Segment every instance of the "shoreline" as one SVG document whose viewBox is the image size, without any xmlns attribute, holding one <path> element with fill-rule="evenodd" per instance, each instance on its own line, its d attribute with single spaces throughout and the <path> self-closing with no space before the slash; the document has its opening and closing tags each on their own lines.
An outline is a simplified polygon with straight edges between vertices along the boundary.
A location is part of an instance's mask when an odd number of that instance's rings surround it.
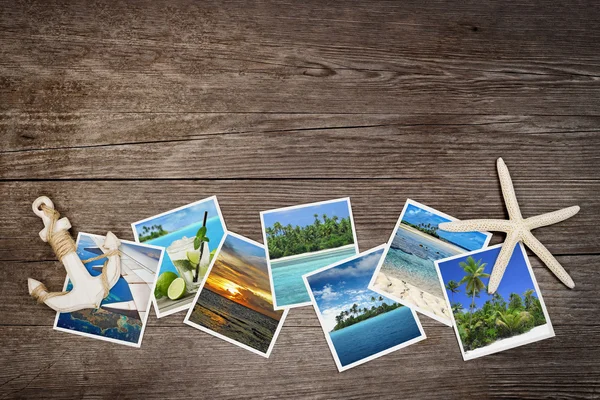
<svg viewBox="0 0 600 400">
<path fill-rule="evenodd" d="M 457 254 L 465 253 L 471 251 L 461 247 L 457 245 L 435 237 L 427 234 L 417 229 L 403 223 L 401 223 L 402 227 L 407 230 L 420 236 L 423 236 L 431 240 L 439 242 Z"/>
<path fill-rule="evenodd" d="M 313 252 L 303 253 L 301 254 L 284 257 L 273 259 L 269 259 L 271 264 L 283 261 L 288 261 L 301 258 L 319 255 L 330 253 L 341 250 L 345 250 L 351 248 L 355 248 L 355 244 L 353 243 L 351 244 L 334 248 L 321 250 Z"/>
<path fill-rule="evenodd" d="M 380 271 L 373 286 L 380 291 L 399 299 L 403 302 L 413 305 L 424 311 L 426 311 L 441 318 L 449 320 L 451 319 L 450 311 L 446 303 L 445 299 L 437 297 L 414 286 L 401 279 L 387 276 L 384 272 Z"/>
<path fill-rule="evenodd" d="M 497 340 L 489 345 L 475 349 L 463 352 L 465 360 L 468 360 L 490 354 L 527 344 L 531 342 L 545 339 L 554 336 L 550 326 L 547 321 L 546 324 L 532 328 L 530 331 L 514 336 Z"/>
<path fill-rule="evenodd" d="M 394 309 L 374 316 L 358 322 L 354 324 L 350 325 L 338 330 L 333 330 L 329 331 L 329 335 L 335 332 L 340 332 L 348 328 L 359 325 L 364 322 L 367 322 L 375 319 L 378 317 L 384 316 L 394 311 L 399 310 L 407 309 L 410 308 L 406 306 L 401 304 L 400 307 L 398 307 Z"/>
</svg>

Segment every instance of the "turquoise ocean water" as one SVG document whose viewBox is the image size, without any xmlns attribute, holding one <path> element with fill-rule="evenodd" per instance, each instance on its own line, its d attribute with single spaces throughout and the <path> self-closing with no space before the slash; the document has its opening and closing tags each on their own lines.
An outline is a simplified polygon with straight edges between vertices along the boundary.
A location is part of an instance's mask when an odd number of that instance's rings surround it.
<svg viewBox="0 0 600 400">
<path fill-rule="evenodd" d="M 271 261 L 271 265 L 276 302 L 278 307 L 286 306 L 301 303 L 310 302 L 310 298 L 306 290 L 302 276 L 303 275 L 352 256 L 356 254 L 355 247 L 338 249 L 324 254 L 309 255 L 288 260 L 277 261 L 277 260 Z"/>
<path fill-rule="evenodd" d="M 198 230 L 202 225 L 202 221 L 194 224 L 188 225 L 181 229 L 155 239 L 144 242 L 145 243 L 166 248 L 174 241 L 183 238 L 184 236 L 188 238 L 195 236 Z M 210 240 L 208 244 L 211 251 L 217 248 L 221 241 L 224 235 L 224 228 L 219 216 L 215 216 L 207 220 L 207 231 L 206 235 Z M 160 268 L 160 273 L 167 271 L 178 273 L 166 251 Z"/>
<path fill-rule="evenodd" d="M 334 332 L 329 333 L 335 349 L 340 361 L 341 365 L 345 366 L 401 344 L 420 336 L 420 331 L 411 311 L 408 307 L 403 307 L 366 320 Z"/>
<path fill-rule="evenodd" d="M 434 263 L 435 260 L 445 258 L 459 254 L 458 250 L 455 251 L 443 242 L 433 237 L 424 235 L 419 235 L 400 225 L 392 244 L 384 260 L 381 271 L 393 277 L 404 280 L 426 292 L 439 297 L 443 298 L 443 294 L 442 290 Z"/>
</svg>

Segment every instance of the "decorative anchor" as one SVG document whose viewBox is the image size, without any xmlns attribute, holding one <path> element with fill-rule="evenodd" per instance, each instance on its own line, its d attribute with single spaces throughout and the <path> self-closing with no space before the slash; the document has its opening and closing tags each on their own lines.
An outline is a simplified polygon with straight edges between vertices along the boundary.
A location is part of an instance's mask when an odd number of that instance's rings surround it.
<svg viewBox="0 0 600 400">
<path fill-rule="evenodd" d="M 121 275 L 120 253 L 118 249 L 120 245 L 119 239 L 112 232 L 107 233 L 103 246 L 107 253 L 91 259 L 82 261 L 77 255 L 75 244 L 68 231 L 72 226 L 66 217 L 61 218 L 59 213 L 55 210 L 53 202 L 47 197 L 41 196 L 34 201 L 32 206 L 34 213 L 43 220 L 44 228 L 39 234 L 41 239 L 51 245 L 58 259 L 62 262 L 73 285 L 73 289 L 68 292 L 49 292 L 44 284 L 34 279 L 28 278 L 28 285 L 29 293 L 41 303 L 44 303 L 57 312 L 70 312 L 88 308 L 98 308 L 111 289 L 116 283 Z M 99 276 L 92 277 L 83 264 L 100 258 L 108 258 Z"/>
<path fill-rule="evenodd" d="M 532 234 L 531 230 L 563 221 L 577 214 L 580 209 L 578 205 L 524 219 L 521 214 L 510 175 L 507 166 L 500 157 L 497 161 L 498 174 L 505 203 L 509 216 L 509 220 L 479 219 L 440 223 L 438 229 L 453 232 L 490 231 L 500 231 L 508 233 L 493 268 L 487 291 L 491 294 L 496 291 L 502 278 L 517 243 L 521 241 L 531 249 L 552 272 L 568 287 L 572 289 L 575 285 L 572 279 L 562 266 L 544 245 Z"/>
</svg>

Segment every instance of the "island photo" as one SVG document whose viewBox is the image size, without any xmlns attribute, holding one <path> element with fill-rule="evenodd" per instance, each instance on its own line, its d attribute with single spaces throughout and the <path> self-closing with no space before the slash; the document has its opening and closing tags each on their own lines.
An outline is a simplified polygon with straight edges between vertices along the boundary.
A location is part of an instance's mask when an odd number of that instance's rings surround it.
<svg viewBox="0 0 600 400">
<path fill-rule="evenodd" d="M 413 308 L 417 311 L 451 327 L 451 318 L 449 305 L 444 298 L 443 289 L 439 282 L 434 261 L 485 247 L 491 238 L 491 234 L 478 232 L 454 233 L 442 231 L 437 227 L 441 222 L 455 221 L 455 218 L 412 200 L 408 199 L 388 242 L 386 250 L 370 283 L 368 288 Z"/>
<path fill-rule="evenodd" d="M 224 236 L 226 228 L 216 196 L 204 199 L 131 224 L 136 242 L 150 244 L 166 248 L 166 254 L 161 265 L 153 300 L 156 313 L 158 318 L 185 310 L 189 308 L 209 266 L 211 259 Z"/>
<path fill-rule="evenodd" d="M 303 279 L 339 371 L 346 370 L 422 340 L 426 338 L 415 311 L 367 288 L 370 279 L 385 249 L 384 244 L 358 255 L 305 275 Z"/>
<path fill-rule="evenodd" d="M 267 257 L 271 282 L 274 292 L 274 303 L 276 309 L 310 305 L 310 299 L 302 279 L 303 275 L 359 253 L 349 197 L 333 200 L 290 207 L 261 212 L 261 219 L 264 241 L 267 246 Z"/>
<path fill-rule="evenodd" d="M 265 248 L 260 244 L 237 234 L 228 231 L 218 251 L 190 310 L 183 321 L 189 325 L 260 355 L 268 358 L 272 350 L 288 311 L 278 311 L 274 310 L 267 268 Z"/>
<path fill-rule="evenodd" d="M 436 263 L 440 281 L 445 288 L 445 295 L 451 304 L 454 326 L 464 360 L 469 360 L 555 336 L 554 331 L 524 248 L 522 244 L 518 244 L 513 252 L 505 273 L 496 292 L 492 294 L 488 293 L 487 286 L 492 269 L 500 251 L 501 245 L 497 245 L 481 250 L 438 261 Z"/>
</svg>

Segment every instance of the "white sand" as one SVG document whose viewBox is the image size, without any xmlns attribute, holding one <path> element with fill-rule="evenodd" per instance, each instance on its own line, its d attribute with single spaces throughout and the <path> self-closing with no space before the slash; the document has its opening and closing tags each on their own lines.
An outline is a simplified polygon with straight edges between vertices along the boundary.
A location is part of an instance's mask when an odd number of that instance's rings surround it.
<svg viewBox="0 0 600 400">
<path fill-rule="evenodd" d="M 374 287 L 383 292 L 390 293 L 391 297 L 396 298 L 408 305 L 413 305 L 418 307 L 422 310 L 430 313 L 444 319 L 450 320 L 450 313 L 447 307 L 445 300 L 422 290 L 417 287 L 410 284 L 403 280 L 389 276 L 380 271 L 376 279 Z"/>
<path fill-rule="evenodd" d="M 469 351 L 464 353 L 464 359 L 467 360 L 476 358 L 523 345 L 554 336 L 554 330 L 547 324 L 535 327 L 529 331 L 520 335 L 498 340 L 487 346 Z"/>
</svg>

